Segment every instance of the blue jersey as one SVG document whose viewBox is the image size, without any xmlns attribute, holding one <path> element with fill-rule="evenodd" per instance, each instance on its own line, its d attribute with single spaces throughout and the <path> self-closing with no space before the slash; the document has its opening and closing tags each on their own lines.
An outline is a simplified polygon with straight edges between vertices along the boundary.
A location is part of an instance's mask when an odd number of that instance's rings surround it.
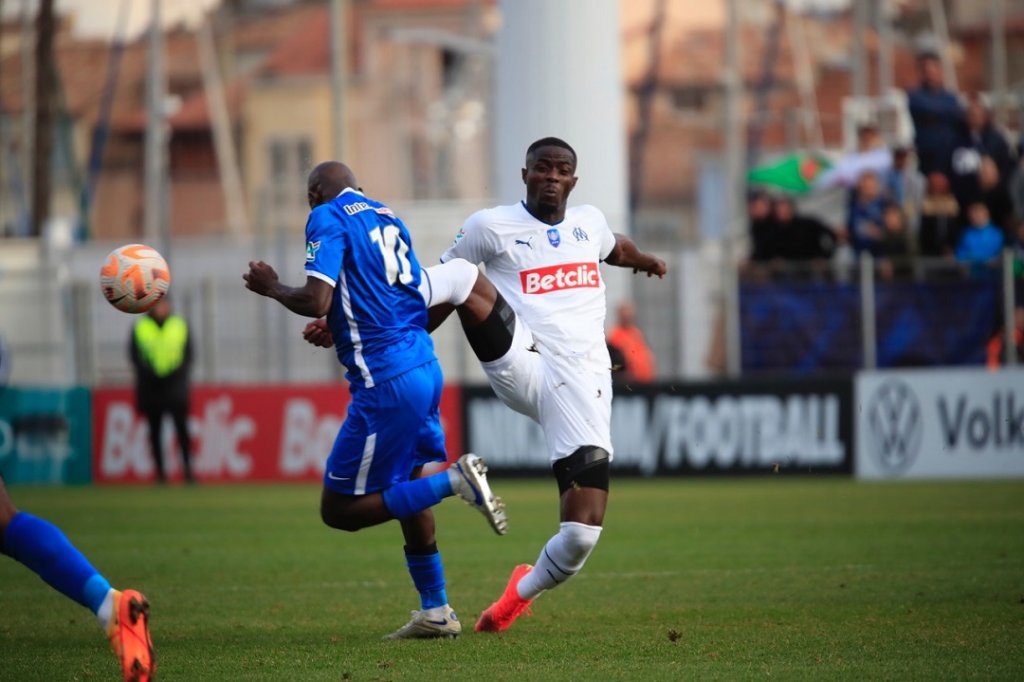
<svg viewBox="0 0 1024 682">
<path fill-rule="evenodd" d="M 332 303 L 327 319 L 339 360 L 347 369 L 347 377 L 353 388 L 373 386 L 402 373 L 436 359 L 432 342 L 426 331 L 427 309 L 419 290 L 421 268 L 412 250 L 409 231 L 389 208 L 348 188 L 334 199 L 312 210 L 306 225 L 306 274 L 329 282 L 334 288 Z"/>
</svg>

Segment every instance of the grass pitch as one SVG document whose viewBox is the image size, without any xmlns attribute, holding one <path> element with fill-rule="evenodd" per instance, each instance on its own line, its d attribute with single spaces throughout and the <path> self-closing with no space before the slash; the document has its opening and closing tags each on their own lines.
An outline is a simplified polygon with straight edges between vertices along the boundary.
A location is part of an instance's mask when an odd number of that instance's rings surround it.
<svg viewBox="0 0 1024 682">
<path fill-rule="evenodd" d="M 18 506 L 56 522 L 116 586 L 139 588 L 149 596 L 161 680 L 452 680 L 909 679 L 1024 679 L 1024 483 L 861 484 L 844 480 L 615 480 L 604 536 L 585 570 L 568 584 L 538 599 L 532 619 L 524 617 L 504 635 L 473 635 L 474 618 L 501 592 L 514 563 L 531 562 L 556 525 L 557 503 L 554 481 L 511 481 L 491 478 L 509 505 L 511 534 L 497 538 L 483 519 L 456 500 L 438 507 L 439 542 L 446 565 L 449 596 L 467 631 L 460 640 L 381 642 L 380 637 L 401 625 L 418 602 L 405 567 L 396 523 L 348 535 L 322 526 L 318 520 L 318 488 L 305 486 L 164 488 L 12 488 Z M 4 558 L 0 562 L 0 680 L 118 680 L 117 666 L 91 613 L 50 590 L 21 565 Z"/>
</svg>

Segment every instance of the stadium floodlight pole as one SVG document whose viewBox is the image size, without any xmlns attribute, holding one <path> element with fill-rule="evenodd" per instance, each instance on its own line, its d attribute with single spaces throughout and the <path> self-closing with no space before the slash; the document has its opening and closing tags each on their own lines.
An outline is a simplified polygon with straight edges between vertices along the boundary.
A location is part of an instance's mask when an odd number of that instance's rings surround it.
<svg viewBox="0 0 1024 682">
<path fill-rule="evenodd" d="M 330 11 L 331 104 L 331 119 L 333 134 L 333 158 L 344 162 L 346 129 L 345 102 L 348 69 L 347 50 L 347 18 L 348 2 L 344 0 L 331 0 Z"/>
<path fill-rule="evenodd" d="M 161 23 L 161 0 L 151 0 L 151 19 L 149 31 L 149 50 L 147 64 L 147 81 L 145 147 L 144 236 L 167 260 L 170 246 L 167 231 L 167 223 L 169 204 L 167 176 L 166 91 L 163 54 L 164 47 Z"/>
<path fill-rule="evenodd" d="M 727 223 L 723 241 L 723 292 L 725 321 L 726 363 L 727 376 L 736 377 L 741 374 L 741 337 L 739 307 L 739 271 L 737 263 L 737 252 L 742 232 L 744 202 L 743 167 L 745 156 L 745 131 L 741 118 L 741 109 L 744 93 L 740 48 L 740 29 L 741 9 L 739 0 L 728 0 L 727 11 L 725 90 L 725 126 L 726 156 L 725 161 L 727 184 L 725 194 Z"/>
</svg>

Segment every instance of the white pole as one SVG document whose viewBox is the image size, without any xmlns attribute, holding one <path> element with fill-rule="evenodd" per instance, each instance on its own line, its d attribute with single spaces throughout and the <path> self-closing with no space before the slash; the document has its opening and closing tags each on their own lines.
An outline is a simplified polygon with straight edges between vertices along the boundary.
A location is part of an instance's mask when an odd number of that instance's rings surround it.
<svg viewBox="0 0 1024 682">
<path fill-rule="evenodd" d="M 166 90 L 163 57 L 163 37 L 161 25 L 161 0 L 152 0 L 148 58 L 145 144 L 144 235 L 147 240 L 168 258 L 167 219 L 168 196 L 166 153 L 166 125 L 165 106 Z"/>
<path fill-rule="evenodd" d="M 248 218 L 234 142 L 234 138 L 223 85 L 217 60 L 211 23 L 213 16 L 212 12 L 201 22 L 198 33 L 199 57 L 206 96 L 211 118 L 214 145 L 224 199 L 228 231 L 235 236 L 249 232 Z"/>
<path fill-rule="evenodd" d="M 863 252 L 858 258 L 861 301 L 861 328 L 862 334 L 863 368 L 869 370 L 877 368 L 876 333 L 876 309 L 874 285 L 874 258 L 869 252 Z"/>
<path fill-rule="evenodd" d="M 34 155 L 33 142 L 35 138 L 35 43 L 36 39 L 31 0 L 22 0 L 22 29 L 21 33 L 22 93 L 23 101 L 21 133 L 21 140 L 23 191 L 23 202 L 26 207 L 25 216 L 26 222 L 21 228 L 26 235 L 31 233 L 34 218 L 31 214 L 31 198 L 33 194 L 33 159 Z"/>
<path fill-rule="evenodd" d="M 956 72 L 952 63 L 949 46 L 949 36 L 945 10 L 942 0 L 930 0 L 929 5 L 933 26 L 939 41 L 938 50 L 944 73 L 945 87 L 954 92 L 959 92 Z"/>
<path fill-rule="evenodd" d="M 1015 325 L 1015 285 L 1013 268 L 1014 264 L 1013 251 L 1007 248 L 1003 250 L 1002 257 L 1003 305 L 1004 331 L 1004 356 L 1006 366 L 1016 366 L 1017 358 L 1014 329 Z"/>
<path fill-rule="evenodd" d="M 1006 126 L 1008 122 L 1007 97 L 1007 50 L 1006 46 L 1005 7 L 1004 0 L 991 0 L 990 20 L 991 24 L 991 40 L 992 88 L 995 99 L 995 122 L 1001 126 Z"/>
<path fill-rule="evenodd" d="M 343 0 L 331 0 L 330 10 L 331 34 L 330 48 L 331 52 L 331 116 L 333 139 L 333 159 L 343 161 L 346 152 L 345 137 L 346 132 L 344 103 L 347 78 L 347 30 L 346 25 L 347 2 Z"/>
<path fill-rule="evenodd" d="M 893 78 L 893 35 L 887 0 L 876 0 L 876 29 L 878 37 L 878 53 L 877 58 L 879 93 L 883 97 L 887 96 L 892 86 Z"/>
<path fill-rule="evenodd" d="M 745 135 L 741 109 L 744 95 L 743 76 L 741 69 L 740 0 L 728 0 L 727 11 L 726 59 L 725 82 L 726 95 L 725 108 L 726 169 L 727 185 L 725 193 L 727 224 L 723 242 L 723 293 L 725 316 L 726 372 L 729 377 L 739 377 L 742 368 L 737 251 L 744 221 L 743 178 Z"/>
<path fill-rule="evenodd" d="M 869 8 L 867 0 L 854 0 L 853 5 L 853 20 L 852 53 L 851 57 L 852 63 L 852 95 L 860 102 L 869 94 L 869 82 L 867 66 L 865 43 L 868 23 L 867 16 Z"/>
</svg>

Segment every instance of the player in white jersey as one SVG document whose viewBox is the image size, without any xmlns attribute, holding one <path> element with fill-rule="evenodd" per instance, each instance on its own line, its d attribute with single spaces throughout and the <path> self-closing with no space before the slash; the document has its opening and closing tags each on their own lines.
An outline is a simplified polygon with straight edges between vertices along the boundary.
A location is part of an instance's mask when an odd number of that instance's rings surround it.
<svg viewBox="0 0 1024 682">
<path fill-rule="evenodd" d="M 517 565 L 502 596 L 485 611 L 476 624 L 476 631 L 505 631 L 542 591 L 561 584 L 580 570 L 600 537 L 608 497 L 609 465 L 612 455 L 610 432 L 611 388 L 610 360 L 605 339 L 606 297 L 598 263 L 603 262 L 660 277 L 667 273 L 664 261 L 640 251 L 631 239 L 611 231 L 601 211 L 590 205 L 567 207 L 568 196 L 577 183 L 575 150 L 558 138 L 543 138 L 529 146 L 522 175 L 526 188 L 526 201 L 476 212 L 468 219 L 441 260 L 447 264 L 459 259 L 486 266 L 486 277 L 476 277 L 472 296 L 458 308 L 465 331 L 498 397 L 510 407 L 541 423 L 561 498 L 560 529 L 543 547 L 535 565 Z M 425 271 L 432 282 L 440 279 L 436 266 Z M 497 291 L 488 293 L 489 279 Z"/>
<path fill-rule="evenodd" d="M 471 216 L 442 257 L 443 264 L 424 269 L 420 289 L 429 309 L 428 332 L 436 328 L 453 310 L 457 310 L 467 338 L 500 400 L 541 424 L 561 497 L 560 529 L 543 547 L 535 566 L 517 565 L 501 598 L 484 611 L 474 628 L 478 631 L 505 631 L 539 594 L 562 583 L 581 569 L 600 536 L 607 500 L 611 456 L 610 421 L 611 396 L 610 361 L 604 336 L 605 286 L 600 276 L 599 261 L 660 277 L 667 271 L 664 261 L 640 251 L 628 237 L 612 233 L 601 211 L 591 206 L 567 208 L 568 195 L 576 185 L 576 154 L 566 142 L 548 137 L 529 145 L 523 174 L 527 201 L 481 211 Z M 329 346 L 332 340 L 322 320 L 307 325 L 303 336 L 315 345 Z M 486 277 L 475 267 L 479 263 L 487 264 Z"/>
</svg>

